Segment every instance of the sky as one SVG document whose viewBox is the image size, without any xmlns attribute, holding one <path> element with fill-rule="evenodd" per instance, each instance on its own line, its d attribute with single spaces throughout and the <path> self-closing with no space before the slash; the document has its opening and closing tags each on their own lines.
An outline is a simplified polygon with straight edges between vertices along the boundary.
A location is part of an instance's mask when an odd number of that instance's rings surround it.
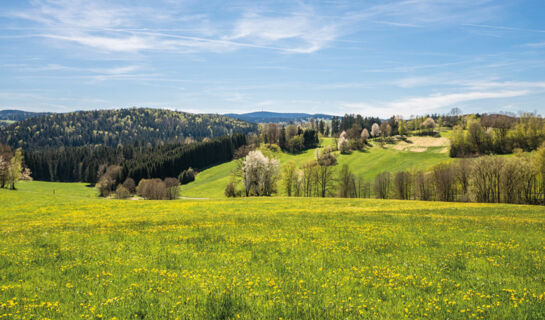
<svg viewBox="0 0 545 320">
<path fill-rule="evenodd" d="M 349 113 L 385 117 L 396 115 L 407 117 L 432 113 L 446 113 L 456 106 L 464 112 L 545 112 L 545 0 L 362 0 L 278 1 L 158 0 L 150 1 L 0 0 L 0 109 L 59 112 L 128 107 L 151 107 L 203 113 L 239 113 L 257 111 L 325 113 L 339 115 Z"/>
</svg>

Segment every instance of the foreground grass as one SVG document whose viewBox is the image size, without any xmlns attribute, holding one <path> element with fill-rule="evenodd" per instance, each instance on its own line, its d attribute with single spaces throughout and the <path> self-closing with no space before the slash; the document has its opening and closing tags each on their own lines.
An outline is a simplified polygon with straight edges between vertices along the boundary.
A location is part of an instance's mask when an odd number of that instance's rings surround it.
<svg viewBox="0 0 545 320">
<path fill-rule="evenodd" d="M 543 207 L 404 201 L 272 198 L 227 200 L 129 201 L 97 199 L 93 191 L 82 184 L 20 183 L 18 192 L 0 190 L 0 318 L 19 319 L 58 318 L 115 318 L 166 319 L 185 318 L 308 319 L 411 318 L 462 319 L 472 318 L 541 319 L 545 317 L 545 215 Z"/>
</svg>

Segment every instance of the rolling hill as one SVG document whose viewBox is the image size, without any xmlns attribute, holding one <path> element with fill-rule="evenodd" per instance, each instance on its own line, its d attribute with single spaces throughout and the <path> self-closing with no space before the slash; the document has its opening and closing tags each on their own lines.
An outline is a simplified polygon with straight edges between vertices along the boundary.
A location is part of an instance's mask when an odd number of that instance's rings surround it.
<svg viewBox="0 0 545 320">
<path fill-rule="evenodd" d="M 51 114 L 28 118 L 19 122 L 15 125 L 10 125 L 0 128 L 0 141 L 8 144 L 16 148 L 31 149 L 69 147 L 92 145 L 101 145 L 111 147 L 129 144 L 139 145 L 168 143 L 174 141 L 182 141 L 187 138 L 197 139 L 218 137 L 230 134 L 255 132 L 257 128 L 256 124 L 220 115 L 210 114 L 196 114 L 157 109 L 133 108 L 129 109 L 85 111 Z"/>
<path fill-rule="evenodd" d="M 4 120 L 11 121 L 15 122 L 25 120 L 34 117 L 43 116 L 51 113 L 41 112 L 32 112 L 17 110 L 11 110 L 7 109 L 5 110 L 0 110 L 0 120 Z"/>
<path fill-rule="evenodd" d="M 227 116 L 238 119 L 254 123 L 290 123 L 310 120 L 315 119 L 325 119 L 329 120 L 334 116 L 323 114 L 318 114 L 296 113 L 283 113 L 269 112 L 264 111 L 260 112 L 255 112 L 240 114 L 224 114 Z"/>
<path fill-rule="evenodd" d="M 421 138 L 413 137 L 413 144 L 401 143 L 380 147 L 378 143 L 364 151 L 355 151 L 346 155 L 338 154 L 338 169 L 344 164 L 348 165 L 357 177 L 361 177 L 366 181 L 372 181 L 379 172 L 388 171 L 393 172 L 411 169 L 425 169 L 442 162 L 449 161 L 448 150 L 448 140 L 444 138 Z M 231 173 L 236 166 L 236 159 L 202 171 L 196 177 L 195 181 L 186 185 L 182 186 L 182 195 L 186 197 L 205 198 L 224 198 L 224 190 L 231 177 Z M 281 152 L 271 154 L 278 159 L 281 165 L 289 161 L 294 161 L 297 165 L 313 158 L 315 154 L 315 149 L 311 149 L 299 154 L 292 154 Z M 335 138 L 321 138 L 321 146 L 335 144 Z M 278 195 L 284 195 L 281 191 Z"/>
</svg>

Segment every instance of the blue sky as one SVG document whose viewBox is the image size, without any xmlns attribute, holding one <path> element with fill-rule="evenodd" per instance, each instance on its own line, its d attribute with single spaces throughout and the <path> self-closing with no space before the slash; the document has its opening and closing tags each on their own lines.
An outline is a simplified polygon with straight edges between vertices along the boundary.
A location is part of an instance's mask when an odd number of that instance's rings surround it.
<svg viewBox="0 0 545 320">
<path fill-rule="evenodd" d="M 508 0 L 504 1 L 474 0 L 328 1 L 188 1 L 158 0 L 154 1 L 2 0 L 0 8 L 0 108 L 62 112 L 78 110 L 127 107 L 158 107 L 194 112 L 227 113 L 260 110 L 340 114 L 357 113 L 376 116 L 411 115 L 449 111 L 454 106 L 466 112 L 529 111 L 545 112 L 545 1 Z"/>
</svg>

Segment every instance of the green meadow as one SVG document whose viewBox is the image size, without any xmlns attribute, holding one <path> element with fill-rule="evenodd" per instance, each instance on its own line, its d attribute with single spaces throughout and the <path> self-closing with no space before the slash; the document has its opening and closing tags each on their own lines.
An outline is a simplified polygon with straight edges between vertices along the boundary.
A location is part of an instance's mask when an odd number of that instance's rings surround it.
<svg viewBox="0 0 545 320">
<path fill-rule="evenodd" d="M 0 319 L 376 319 L 425 318 L 444 319 L 545 319 L 545 214 L 543 207 L 495 204 L 453 203 L 362 199 L 314 198 L 261 198 L 160 201 L 98 199 L 94 189 L 81 184 L 20 182 L 17 191 L 0 190 Z"/>
<path fill-rule="evenodd" d="M 404 149 L 398 148 L 399 144 L 380 146 L 379 142 L 373 142 L 372 146 L 362 151 L 353 151 L 349 154 L 337 154 L 338 163 L 337 167 L 340 168 L 345 164 L 349 165 L 356 177 L 360 177 L 367 181 L 372 182 L 376 175 L 384 171 L 394 172 L 403 170 L 416 169 L 423 170 L 442 162 L 449 161 L 448 153 L 445 148 L 444 142 L 438 146 L 431 146 L 424 144 L 414 147 L 410 144 L 405 144 L 409 147 Z M 186 197 L 203 198 L 223 198 L 225 187 L 231 179 L 231 173 L 236 166 L 236 160 L 204 170 L 197 175 L 195 181 L 181 187 L 181 194 Z M 292 154 L 281 152 L 271 152 L 263 146 L 264 153 L 278 159 L 281 165 L 291 161 L 299 164 L 312 159 L 315 155 L 315 149 L 308 150 L 299 154 Z M 322 138 L 321 146 L 335 144 L 334 138 Z M 415 142 L 419 138 L 412 138 Z M 434 142 L 434 138 L 428 138 Z M 279 194 L 283 195 L 281 189 Z"/>
</svg>

